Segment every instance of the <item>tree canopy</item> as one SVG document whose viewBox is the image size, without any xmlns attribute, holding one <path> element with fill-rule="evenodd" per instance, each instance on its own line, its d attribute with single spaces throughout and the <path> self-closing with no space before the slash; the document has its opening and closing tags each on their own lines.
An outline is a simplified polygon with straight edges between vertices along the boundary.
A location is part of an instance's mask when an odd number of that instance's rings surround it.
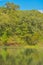
<svg viewBox="0 0 43 65">
<path fill-rule="evenodd" d="M 43 14 L 38 11 L 34 10 L 21 10 L 17 9 L 19 8 L 19 6 L 14 4 L 15 3 L 6 3 L 6 5 L 1 7 L 0 8 L 0 41 L 3 42 L 3 40 L 8 42 L 9 38 L 10 39 L 15 42 L 22 44 L 31 44 L 29 45 L 37 44 L 39 40 L 40 37 L 43 36 Z M 6 38 L 6 39 L 5 40 L 5 38 Z"/>
</svg>

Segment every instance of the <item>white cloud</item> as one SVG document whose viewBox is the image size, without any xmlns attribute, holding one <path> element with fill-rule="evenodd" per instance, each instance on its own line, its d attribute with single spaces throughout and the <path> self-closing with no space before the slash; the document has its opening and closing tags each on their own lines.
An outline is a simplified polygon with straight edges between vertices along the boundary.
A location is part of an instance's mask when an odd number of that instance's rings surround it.
<svg viewBox="0 0 43 65">
<path fill-rule="evenodd" d="M 37 10 L 42 13 L 43 13 L 43 10 Z"/>
</svg>

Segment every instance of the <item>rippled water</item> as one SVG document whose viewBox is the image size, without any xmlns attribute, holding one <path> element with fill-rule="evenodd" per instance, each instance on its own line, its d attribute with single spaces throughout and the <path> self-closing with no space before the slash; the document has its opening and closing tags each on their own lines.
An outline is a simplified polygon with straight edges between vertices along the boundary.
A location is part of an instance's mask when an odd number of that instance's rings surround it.
<svg viewBox="0 0 43 65">
<path fill-rule="evenodd" d="M 7 48 L 9 49 L 4 48 L 0 48 L 0 65 L 43 65 L 43 48 L 37 49 L 33 49 L 35 48 L 31 49 L 33 48 Z"/>
</svg>

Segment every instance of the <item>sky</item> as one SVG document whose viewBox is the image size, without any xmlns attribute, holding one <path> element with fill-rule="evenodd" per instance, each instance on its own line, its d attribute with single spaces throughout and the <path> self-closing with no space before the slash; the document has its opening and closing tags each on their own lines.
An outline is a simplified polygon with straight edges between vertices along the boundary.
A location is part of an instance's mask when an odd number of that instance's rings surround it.
<svg viewBox="0 0 43 65">
<path fill-rule="evenodd" d="M 6 2 L 12 2 L 19 5 L 21 10 L 33 10 L 31 9 L 36 10 L 43 11 L 43 0 L 0 0 L 0 6 L 4 5 Z"/>
</svg>

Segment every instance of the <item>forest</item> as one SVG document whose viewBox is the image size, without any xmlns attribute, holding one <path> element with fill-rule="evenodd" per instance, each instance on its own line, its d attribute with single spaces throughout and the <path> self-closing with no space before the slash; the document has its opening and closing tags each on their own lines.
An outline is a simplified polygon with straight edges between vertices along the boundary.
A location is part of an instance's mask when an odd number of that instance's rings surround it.
<svg viewBox="0 0 43 65">
<path fill-rule="evenodd" d="M 42 53 L 43 54 L 41 51 L 43 51 L 39 48 L 42 47 L 43 47 L 43 13 L 40 12 L 36 10 L 20 10 L 20 6 L 13 3 L 11 3 L 7 2 L 4 6 L 0 6 L 0 65 L 33 65 L 31 64 L 36 65 L 43 65 L 42 59 L 43 59 Z"/>
</svg>

